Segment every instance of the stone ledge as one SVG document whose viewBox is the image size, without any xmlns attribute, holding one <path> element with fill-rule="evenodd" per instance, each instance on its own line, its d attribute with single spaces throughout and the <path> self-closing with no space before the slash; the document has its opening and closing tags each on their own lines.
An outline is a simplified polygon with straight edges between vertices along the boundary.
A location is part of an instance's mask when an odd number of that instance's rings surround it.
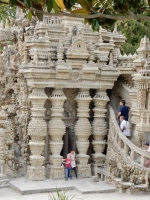
<svg viewBox="0 0 150 200">
<path fill-rule="evenodd" d="M 4 179 L 0 179 L 0 189 L 3 188 L 9 187 L 9 179 L 5 178 Z"/>
<path fill-rule="evenodd" d="M 3 184 L 5 185 L 0 185 L 0 189 L 2 188 L 6 188 L 11 186 L 8 184 Z"/>
</svg>

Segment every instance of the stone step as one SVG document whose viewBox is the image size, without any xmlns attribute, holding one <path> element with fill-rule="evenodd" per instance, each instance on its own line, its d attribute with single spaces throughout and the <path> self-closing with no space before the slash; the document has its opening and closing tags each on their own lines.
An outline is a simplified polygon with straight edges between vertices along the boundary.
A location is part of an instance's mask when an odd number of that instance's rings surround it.
<svg viewBox="0 0 150 200">
<path fill-rule="evenodd" d="M 43 181 L 30 181 L 25 178 L 26 177 L 20 177 L 22 178 L 17 178 L 13 180 L 10 181 L 10 187 L 16 191 L 22 194 L 22 195 L 27 194 L 32 194 L 44 192 L 56 192 L 56 188 L 59 190 L 63 190 L 65 191 L 74 189 L 83 194 L 92 193 L 106 193 L 115 192 L 116 190 L 116 188 L 112 186 L 109 185 L 103 181 L 95 182 L 92 181 L 92 178 L 84 178 L 72 179 L 68 179 L 68 181 L 62 180 L 53 180 L 47 179 Z"/>
<path fill-rule="evenodd" d="M 9 186 L 9 179 L 0 179 L 0 188 L 10 187 Z"/>
</svg>

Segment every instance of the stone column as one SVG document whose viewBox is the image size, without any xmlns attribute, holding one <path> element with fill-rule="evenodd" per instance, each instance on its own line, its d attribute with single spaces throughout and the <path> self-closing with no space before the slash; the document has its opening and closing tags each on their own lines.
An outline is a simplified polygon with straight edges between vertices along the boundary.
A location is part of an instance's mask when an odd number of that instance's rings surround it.
<svg viewBox="0 0 150 200">
<path fill-rule="evenodd" d="M 78 165 L 78 171 L 81 177 L 90 177 L 91 175 L 91 171 L 90 164 L 88 164 L 88 162 L 89 156 L 86 154 L 89 146 L 89 142 L 88 139 L 91 134 L 91 125 L 88 119 L 89 117 L 89 104 L 92 99 L 89 94 L 89 90 L 87 89 L 80 89 L 79 93 L 75 99 L 77 101 L 78 105 L 77 112 L 78 120 L 75 126 L 75 133 L 77 138 L 77 142 L 76 143 L 79 154 L 77 155 Z"/>
<path fill-rule="evenodd" d="M 66 128 L 65 124 L 62 120 L 64 110 L 63 105 L 66 98 L 63 92 L 63 89 L 54 89 L 50 97 L 50 100 L 52 104 L 51 113 L 51 120 L 49 121 L 48 130 L 50 138 L 50 144 L 49 142 L 50 148 L 50 153 L 49 160 L 50 164 L 48 167 L 48 177 L 51 179 L 59 179 L 64 178 L 64 168 L 61 164 L 62 156 L 61 158 L 60 153 L 62 149 L 63 144 L 62 137 L 65 133 Z"/>
<path fill-rule="evenodd" d="M 144 88 L 138 88 L 137 93 L 137 100 L 138 106 L 137 104 L 138 109 L 145 109 L 146 105 L 146 89 Z"/>
<path fill-rule="evenodd" d="M 43 119 L 45 115 L 45 111 L 44 104 L 47 97 L 44 91 L 44 89 L 40 89 L 34 88 L 32 92 L 29 96 L 28 98 L 30 99 L 32 103 L 32 107 L 31 110 L 32 112 L 31 119 L 28 126 L 28 134 L 31 138 L 30 142 L 29 143 L 30 151 L 31 149 L 30 162 L 31 166 L 28 166 L 27 173 L 27 178 L 30 180 L 44 180 L 45 178 L 45 166 L 43 166 L 44 160 L 45 160 L 43 155 L 44 155 L 45 138 L 47 130 L 47 126 L 45 121 Z"/>
<path fill-rule="evenodd" d="M 4 177 L 4 171 L 5 157 L 5 138 L 6 132 L 4 128 L 3 129 L 2 125 L 0 121 L 0 179 Z"/>
<path fill-rule="evenodd" d="M 104 156 L 103 152 L 107 143 L 106 142 L 104 139 L 107 134 L 107 123 L 105 119 L 106 119 L 106 111 L 107 113 L 106 105 L 109 100 L 108 95 L 107 97 L 106 91 L 101 91 L 103 90 L 98 89 L 96 93 L 96 94 L 93 99 L 95 104 L 94 113 L 93 130 L 92 135 L 93 133 L 94 140 L 92 141 L 94 152 L 95 150 L 95 154 L 92 154 L 93 167 L 95 168 L 96 167 L 103 166 L 104 164 L 105 158 L 105 154 Z"/>
</svg>

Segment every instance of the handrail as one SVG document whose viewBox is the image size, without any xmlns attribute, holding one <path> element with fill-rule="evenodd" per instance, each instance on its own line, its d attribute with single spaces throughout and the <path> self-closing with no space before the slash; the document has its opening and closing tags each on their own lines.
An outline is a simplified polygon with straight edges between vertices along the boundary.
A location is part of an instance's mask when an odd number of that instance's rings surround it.
<svg viewBox="0 0 150 200">
<path fill-rule="evenodd" d="M 135 153 L 139 154 L 141 157 L 141 165 L 144 166 L 144 158 L 150 159 L 150 153 L 149 153 L 146 151 L 139 148 L 135 145 L 123 134 L 118 125 L 116 119 L 114 111 L 110 105 L 109 104 L 109 109 L 110 117 L 112 125 L 110 128 L 111 128 L 110 131 L 112 131 L 114 130 L 114 133 L 112 132 L 114 134 L 115 132 L 115 136 L 117 134 L 119 140 L 121 140 L 124 144 L 124 148 L 127 149 L 129 147 L 131 151 L 131 152 L 132 156 L 131 154 L 133 161 L 134 159 L 134 155 L 133 157 L 134 153 Z M 117 138 L 116 141 L 118 144 Z M 128 153 L 127 151 L 126 153 Z"/>
</svg>

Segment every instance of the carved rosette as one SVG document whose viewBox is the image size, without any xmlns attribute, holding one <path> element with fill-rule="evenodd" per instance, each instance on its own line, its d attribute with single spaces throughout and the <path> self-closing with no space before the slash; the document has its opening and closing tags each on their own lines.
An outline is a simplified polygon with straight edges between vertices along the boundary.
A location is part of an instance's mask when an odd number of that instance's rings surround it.
<svg viewBox="0 0 150 200">
<path fill-rule="evenodd" d="M 43 120 L 45 111 L 44 104 L 47 97 L 44 91 L 44 89 L 36 89 L 34 88 L 32 92 L 29 96 L 28 98 L 31 100 L 32 104 L 33 107 L 31 109 L 32 113 L 32 117 L 30 123 L 29 121 L 28 130 L 28 134 L 31 138 L 30 143 L 29 141 L 30 151 L 31 149 L 30 162 L 31 166 L 28 166 L 27 174 L 27 178 L 30 180 L 44 180 L 45 178 L 45 168 L 43 165 L 44 160 L 44 156 L 42 156 L 42 154 L 44 150 L 45 142 L 45 138 L 47 130 L 46 122 Z"/>
<path fill-rule="evenodd" d="M 78 149 L 79 155 L 78 153 L 77 158 L 79 163 L 78 167 L 79 173 L 81 176 L 82 177 L 90 177 L 91 175 L 90 169 L 90 165 L 86 164 L 88 163 L 89 156 L 87 155 L 86 154 L 89 146 L 89 142 L 88 139 L 91 134 L 91 127 L 90 123 L 88 119 L 89 115 L 89 104 L 91 100 L 91 98 L 89 94 L 89 90 L 87 89 L 80 89 L 80 90 L 76 98 L 74 99 L 76 100 L 78 104 L 77 115 L 79 119 L 78 120 L 75 126 L 75 132 L 77 139 L 77 140 L 76 144 Z"/>
<path fill-rule="evenodd" d="M 95 104 L 94 113 L 93 130 L 92 135 L 93 133 L 94 139 L 92 142 L 93 147 L 95 152 L 95 154 L 92 154 L 92 157 L 93 163 L 97 165 L 97 166 L 101 166 L 104 164 L 105 156 L 103 153 L 104 150 L 107 143 L 104 140 L 107 134 L 107 124 L 105 118 L 106 120 L 106 111 L 107 113 L 106 105 L 109 100 L 109 99 L 105 91 L 97 90 L 96 94 L 93 99 Z"/>
<path fill-rule="evenodd" d="M 62 120 L 64 110 L 63 105 L 66 98 L 63 92 L 63 89 L 54 89 L 50 97 L 50 100 L 52 104 L 51 113 L 52 113 L 51 116 L 52 118 L 49 123 L 48 127 L 48 131 L 50 138 L 50 144 L 49 142 L 51 154 L 49 157 L 50 166 L 48 166 L 48 177 L 51 179 L 57 179 L 64 178 L 64 169 L 61 165 L 60 167 L 62 157 L 60 155 L 61 150 L 63 145 L 62 138 L 62 137 L 65 133 L 66 128 L 65 124 Z"/>
</svg>

